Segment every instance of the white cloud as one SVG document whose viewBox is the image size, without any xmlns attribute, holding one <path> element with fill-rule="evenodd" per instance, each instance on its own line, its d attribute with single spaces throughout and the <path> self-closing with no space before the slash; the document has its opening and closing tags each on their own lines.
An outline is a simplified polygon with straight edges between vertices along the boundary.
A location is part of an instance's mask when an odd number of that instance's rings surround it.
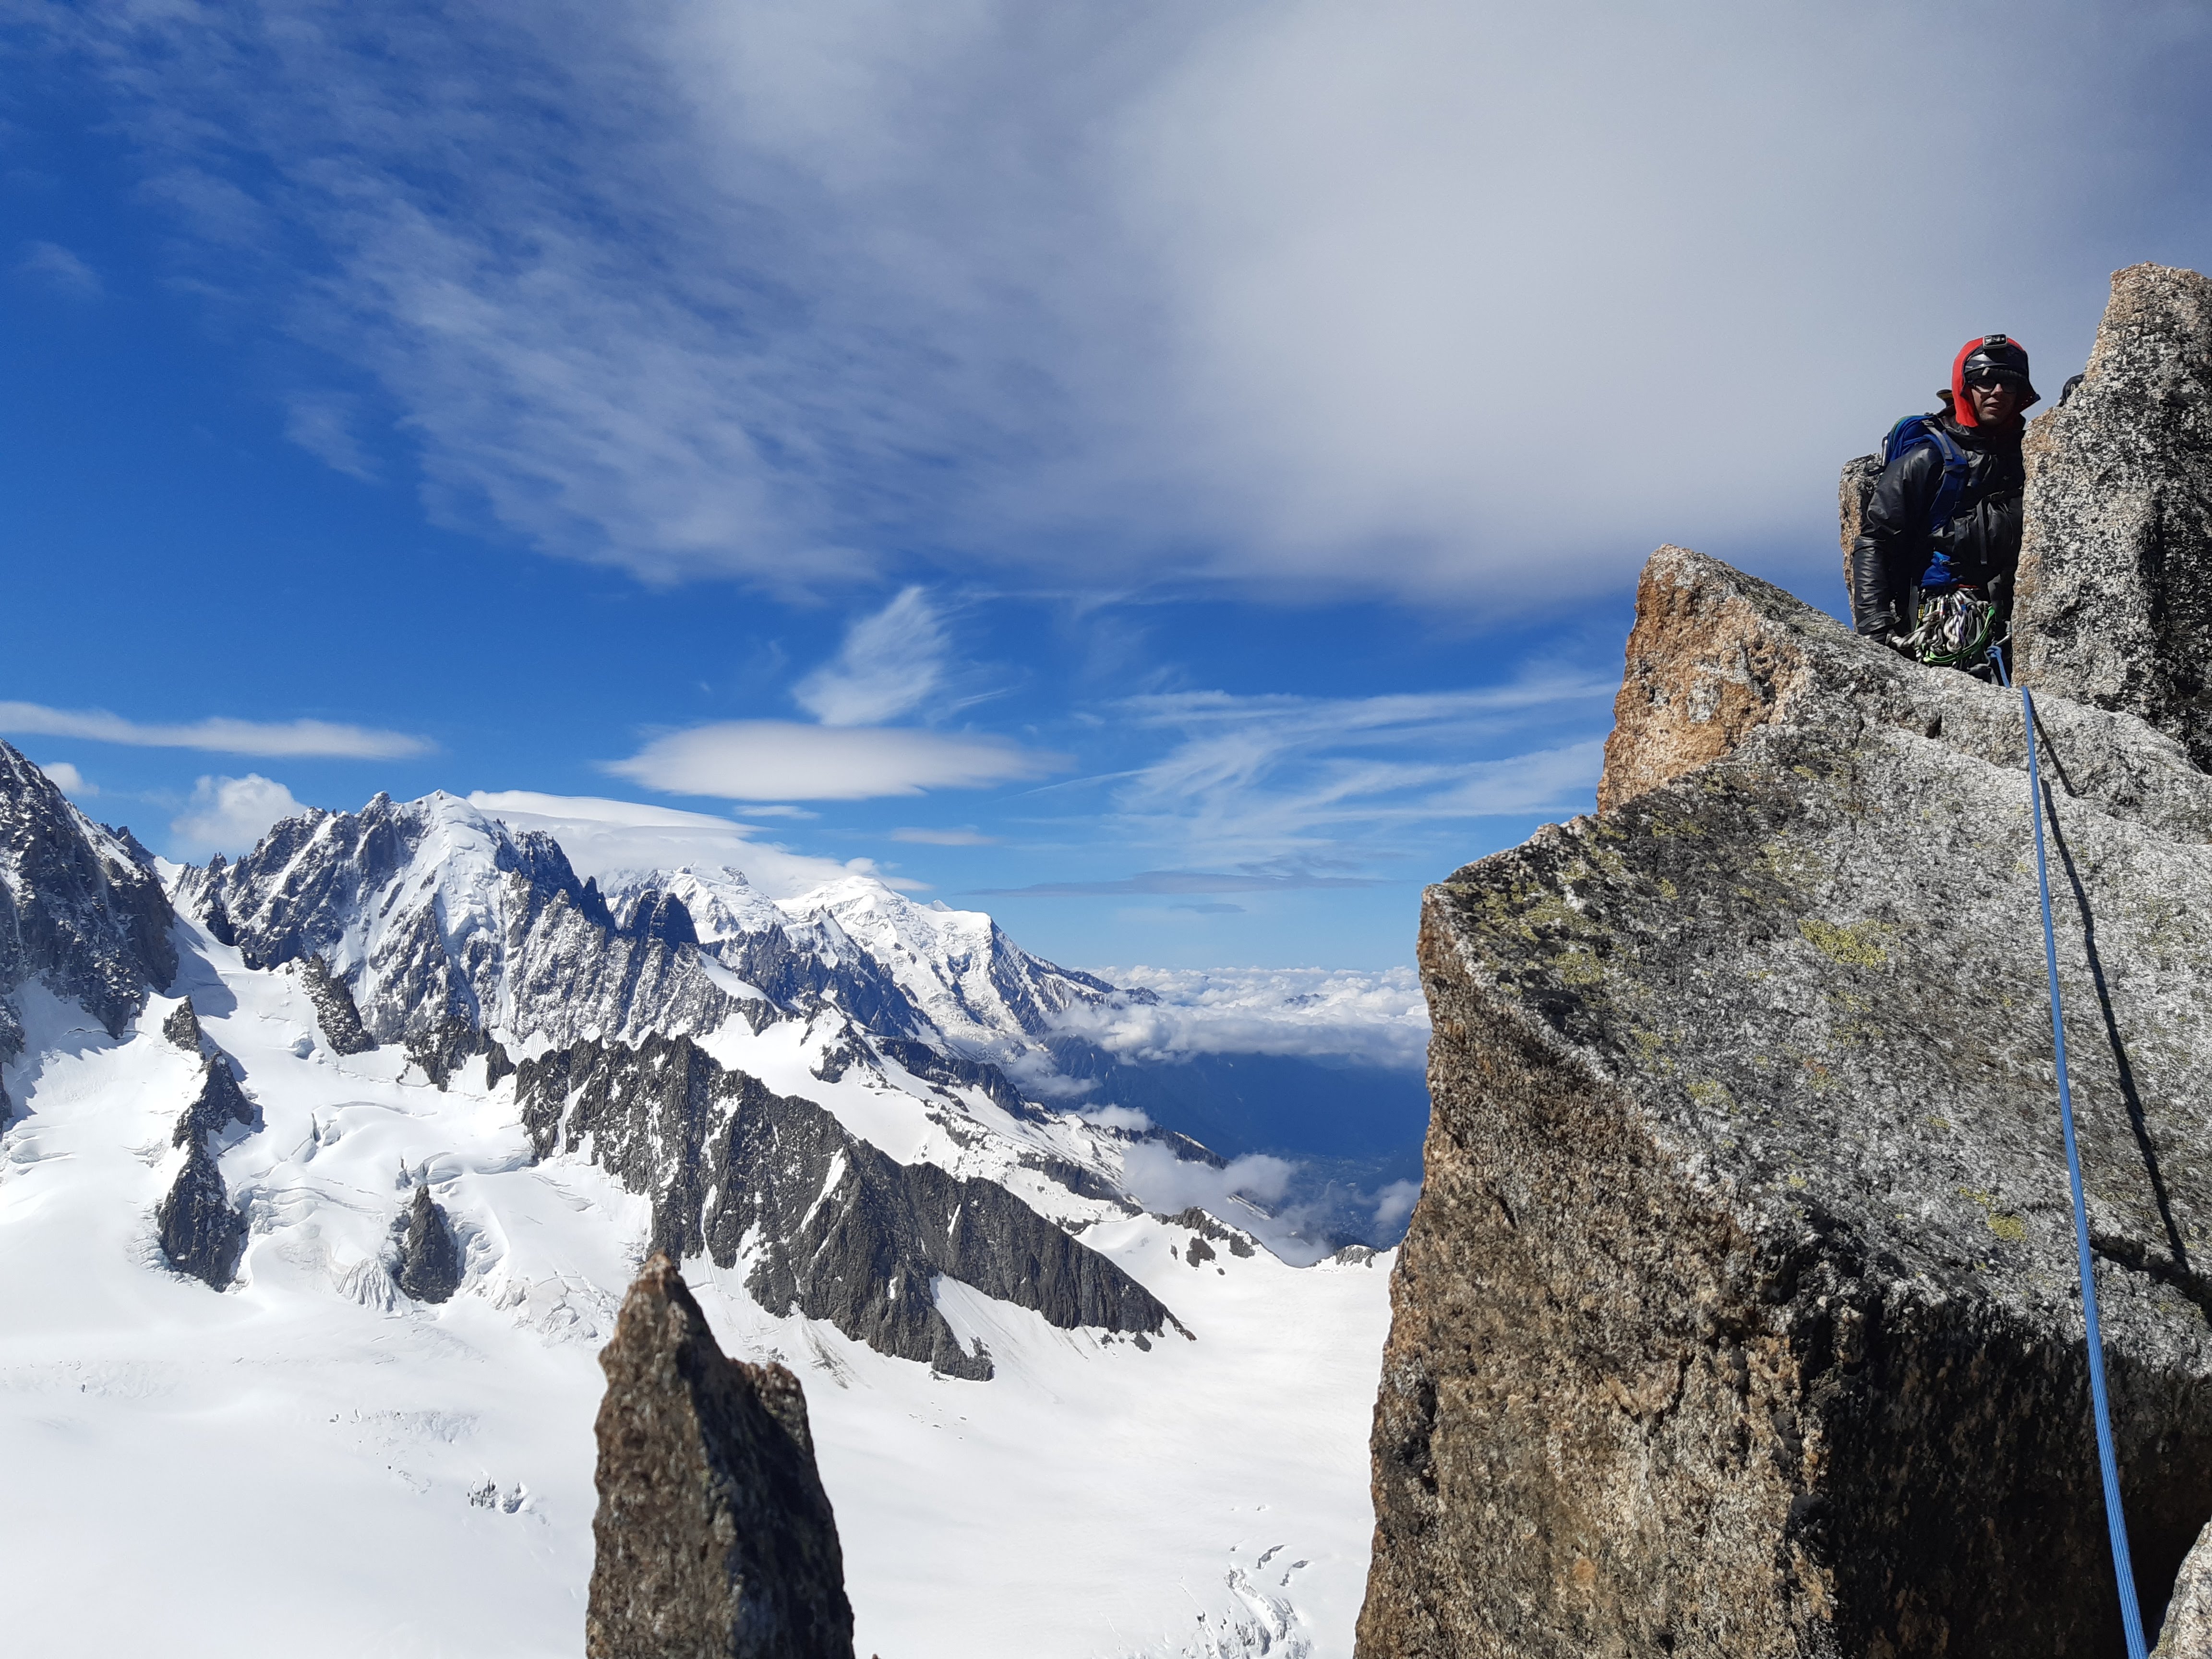
<svg viewBox="0 0 2212 1659">
<path fill-rule="evenodd" d="M 28 702 L 0 702 L 0 732 L 86 739 L 143 747 L 178 748 L 276 757 L 404 758 L 428 753 L 434 747 L 425 738 L 401 732 L 310 720 L 267 723 L 217 717 L 178 725 L 134 722 L 103 710 L 63 710 Z"/>
<path fill-rule="evenodd" d="M 56 290 L 74 299 L 98 298 L 104 288 L 98 273 L 70 250 L 49 241 L 33 241 L 16 267 L 21 272 L 39 278 Z"/>
<path fill-rule="evenodd" d="M 518 829 L 543 830 L 558 840 L 580 876 L 604 878 L 620 872 L 690 866 L 740 869 L 751 884 L 775 899 L 794 896 L 843 877 L 866 873 L 896 887 L 914 888 L 919 884 L 883 874 L 870 860 L 837 860 L 798 854 L 773 842 L 755 840 L 750 826 L 712 815 L 603 798 L 563 796 L 526 791 L 476 792 L 468 796 L 471 805 Z"/>
<path fill-rule="evenodd" d="M 1425 999 L 1415 973 L 1406 968 L 1364 972 L 1316 969 L 1168 969 L 1140 966 L 1097 969 L 1111 984 L 1153 993 L 1157 1004 L 1127 1003 L 1070 1009 L 1060 1018 L 1064 1029 L 1079 1033 L 1117 1054 L 1133 1060 L 1176 1062 L 1199 1054 L 1261 1054 L 1345 1059 L 1365 1065 L 1416 1070 L 1425 1065 L 1431 1027 Z"/>
<path fill-rule="evenodd" d="M 1388 1235 L 1395 1233 L 1409 1217 L 1420 1192 L 1420 1182 L 1412 1180 L 1401 1180 L 1388 1184 L 1376 1194 L 1374 1227 L 1378 1234 Z"/>
<path fill-rule="evenodd" d="M 1210 893 L 1352 884 L 1342 856 L 1369 857 L 1379 832 L 1458 820 L 1569 811 L 1587 805 L 1602 763 L 1602 738 L 1584 733 L 1601 719 L 1614 688 L 1595 679 L 1559 678 L 1478 690 L 1342 699 L 1190 693 L 1132 698 L 1121 706 L 1127 724 L 1177 736 L 1167 753 L 1111 785 L 1127 843 L 1180 845 L 1208 860 L 1235 862 L 1236 872 L 1155 871 L 1120 884 L 1074 884 L 1065 890 Z M 1533 732 L 1554 741 L 1512 752 Z"/>
<path fill-rule="evenodd" d="M 379 475 L 376 464 L 355 432 L 360 400 L 340 393 L 301 392 L 287 398 L 286 437 L 336 471 L 364 482 L 374 482 Z"/>
<path fill-rule="evenodd" d="M 172 822 L 170 828 L 181 854 L 195 859 L 216 852 L 235 855 L 249 851 L 276 823 L 305 811 L 285 786 L 255 773 L 241 778 L 204 775 L 198 779 L 185 811 Z"/>
<path fill-rule="evenodd" d="M 1264 1154 L 1249 1154 L 1232 1160 L 1222 1168 L 1179 1158 L 1167 1146 L 1156 1142 L 1136 1142 L 1125 1148 L 1123 1177 L 1129 1192 L 1149 1210 L 1171 1214 L 1194 1205 L 1217 1210 L 1233 1196 L 1242 1196 L 1264 1205 L 1279 1201 L 1288 1190 L 1297 1166 L 1288 1160 Z"/>
<path fill-rule="evenodd" d="M 798 6 L 546 5 L 356 35 L 301 0 L 245 9 L 115 0 L 46 17 L 108 65 L 163 194 L 214 253 L 195 276 L 252 289 L 299 334 L 374 377 L 418 441 L 441 512 L 489 516 L 550 551 L 619 563 L 657 580 L 716 571 L 790 588 L 881 576 L 899 546 L 994 573 L 1231 580 L 1260 586 L 1545 603 L 1617 581 L 1662 537 L 1726 550 L 1791 540 L 1826 566 L 1835 464 L 1926 396 L 1965 334 L 1997 323 L 2033 343 L 2057 380 L 2087 346 L 2105 271 L 2145 250 L 2111 227 L 2160 225 L 2156 257 L 2205 264 L 2202 170 L 2140 161 L 2195 155 L 2208 27 L 2190 9 L 2017 5 L 1995 31 L 1979 9 L 1782 8 L 1725 0 L 1688 9 L 1580 0 L 1539 9 L 1443 0 L 1256 0 L 1044 9 L 1000 0 L 939 8 L 853 0 Z M 1904 133 L 1955 103 L 1957 63 L 2005 89 L 2006 120 L 1946 131 L 1946 159 L 1975 191 L 1899 195 L 1871 239 L 1851 210 Z M 1776 383 L 1810 357 L 1820 368 L 1818 401 L 1777 417 Z M 253 250 L 306 246 L 303 270 L 253 263 Z M 2005 259 L 1960 266 L 1957 248 L 2002 243 Z"/>
<path fill-rule="evenodd" d="M 100 793 L 97 787 L 88 782 L 75 765 L 68 763 L 53 763 L 41 765 L 40 770 L 63 792 L 72 798 L 95 798 Z"/>
<path fill-rule="evenodd" d="M 971 826 L 950 829 L 920 827 L 899 827 L 890 831 L 890 838 L 895 842 L 918 844 L 954 847 L 1000 845 L 1000 838 L 982 834 Z"/>
<path fill-rule="evenodd" d="M 942 623 L 920 586 L 906 588 L 882 611 L 860 621 L 850 629 L 836 659 L 805 677 L 793 690 L 794 700 L 824 725 L 837 726 L 866 726 L 896 719 L 920 707 L 942 681 L 947 642 Z"/>
<path fill-rule="evenodd" d="M 846 800 L 916 794 L 935 788 L 984 787 L 1042 777 L 1066 766 L 1066 757 L 1024 749 L 998 738 L 901 728 L 814 726 L 789 722 L 755 720 L 713 724 L 657 738 L 629 760 L 607 763 L 605 769 L 664 792 L 745 800 Z"/>
</svg>

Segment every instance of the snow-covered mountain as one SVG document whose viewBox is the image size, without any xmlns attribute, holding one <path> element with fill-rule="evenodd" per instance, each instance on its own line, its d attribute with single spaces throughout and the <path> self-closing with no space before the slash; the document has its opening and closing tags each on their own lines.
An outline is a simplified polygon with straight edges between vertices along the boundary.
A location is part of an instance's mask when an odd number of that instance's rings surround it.
<svg viewBox="0 0 2212 1659">
<path fill-rule="evenodd" d="M 984 917 L 921 906 L 864 880 L 773 904 L 729 871 L 580 883 L 559 847 L 445 796 L 291 819 L 237 862 L 171 870 L 167 896 L 134 842 L 87 821 L 15 752 L 0 744 L 0 1424 L 21 1492 L 0 1524 L 18 1587 L 10 1626 L 45 1649 L 574 1653 L 590 1554 L 592 1352 L 646 1249 L 675 1249 L 728 1352 L 800 1370 L 867 1650 L 906 1655 L 1347 1653 L 1369 1532 L 1364 1439 L 1379 1364 L 1389 1257 L 1357 1250 L 1298 1268 L 1228 1221 L 1266 1219 L 1232 1203 L 1164 1215 L 1138 1200 L 1133 1172 L 1206 1154 L 1141 1126 L 1091 1121 L 1016 1079 L 1062 1012 L 1118 994 L 1020 951 Z M 222 1595 L 177 1537 L 207 1534 L 251 1553 L 257 1596 Z"/>
</svg>

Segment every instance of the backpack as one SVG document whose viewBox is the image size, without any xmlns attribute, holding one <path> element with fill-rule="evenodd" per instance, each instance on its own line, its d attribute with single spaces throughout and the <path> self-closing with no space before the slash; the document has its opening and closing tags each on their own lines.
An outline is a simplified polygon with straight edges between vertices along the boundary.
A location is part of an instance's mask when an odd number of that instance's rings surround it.
<svg viewBox="0 0 2212 1659">
<path fill-rule="evenodd" d="M 1929 533 L 1939 532 L 1952 517 L 1968 477 L 1971 463 L 1966 454 L 1943 428 L 1940 416 L 1923 414 L 1904 417 L 1893 426 L 1884 441 L 1881 460 L 1885 470 L 1910 451 L 1925 443 L 1936 447 L 1942 461 L 1943 476 L 1929 510 Z"/>
<path fill-rule="evenodd" d="M 1948 523 L 1964 489 L 1971 465 L 1967 456 L 1943 429 L 1940 415 L 1927 414 L 1906 416 L 1892 426 L 1879 453 L 1858 457 L 1844 464 L 1839 483 L 1839 511 L 1844 579 L 1847 591 L 1850 587 L 1852 551 L 1880 477 L 1888 464 L 1922 443 L 1933 444 L 1942 458 L 1945 475 L 1931 505 L 1929 532 L 1931 536 Z"/>
</svg>

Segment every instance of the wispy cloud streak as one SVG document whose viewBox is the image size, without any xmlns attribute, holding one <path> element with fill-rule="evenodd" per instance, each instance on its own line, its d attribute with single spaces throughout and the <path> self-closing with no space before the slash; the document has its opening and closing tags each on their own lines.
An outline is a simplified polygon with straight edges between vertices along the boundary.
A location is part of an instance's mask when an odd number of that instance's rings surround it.
<svg viewBox="0 0 2212 1659">
<path fill-rule="evenodd" d="M 432 752 L 435 746 L 427 738 L 398 732 L 313 720 L 266 722 L 216 717 L 184 723 L 151 723 L 131 720 L 104 710 L 67 710 L 27 702 L 0 702 L 0 732 L 68 738 L 143 747 L 183 749 L 272 757 L 407 758 Z"/>
</svg>

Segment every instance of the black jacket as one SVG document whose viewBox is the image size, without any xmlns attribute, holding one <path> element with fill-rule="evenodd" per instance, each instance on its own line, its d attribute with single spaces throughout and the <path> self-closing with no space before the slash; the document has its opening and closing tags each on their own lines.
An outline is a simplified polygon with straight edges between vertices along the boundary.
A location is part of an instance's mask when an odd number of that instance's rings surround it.
<svg viewBox="0 0 2212 1659">
<path fill-rule="evenodd" d="M 1950 520 L 1931 534 L 1928 520 L 1943 475 L 1942 456 L 1935 444 L 1918 444 L 1883 471 L 1865 514 L 1851 557 L 1851 600 L 1856 626 L 1862 635 L 1889 634 L 1911 627 L 1912 619 L 1903 615 L 1907 590 L 1919 582 L 1937 551 L 1944 552 L 1954 579 L 1988 585 L 2000 578 L 1998 597 L 2007 602 L 2021 548 L 2024 478 L 2021 422 L 1996 433 L 1961 424 L 1944 415 L 1940 424 L 1968 458 L 1969 473 Z"/>
</svg>

